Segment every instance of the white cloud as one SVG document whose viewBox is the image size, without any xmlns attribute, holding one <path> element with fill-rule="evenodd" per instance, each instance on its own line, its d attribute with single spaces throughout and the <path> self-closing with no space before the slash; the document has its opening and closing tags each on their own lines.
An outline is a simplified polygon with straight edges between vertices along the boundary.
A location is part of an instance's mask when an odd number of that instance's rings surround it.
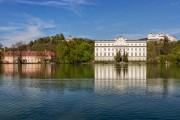
<svg viewBox="0 0 180 120">
<path fill-rule="evenodd" d="M 20 0 L 16 1 L 17 3 L 26 4 L 38 5 L 45 6 L 63 6 L 68 5 L 64 2 L 60 1 L 39 1 L 25 0 Z"/>
<path fill-rule="evenodd" d="M 0 32 L 6 32 L 14 30 L 18 30 L 20 28 L 16 26 L 0 26 Z"/>
<path fill-rule="evenodd" d="M 1 32 L 1 36 L 0 40 L 4 43 L 5 46 L 9 46 L 18 42 L 22 42 L 26 43 L 32 40 L 36 39 L 40 37 L 45 36 L 44 30 L 55 28 L 55 25 L 53 21 L 45 21 L 39 18 L 35 17 L 27 17 L 28 20 L 24 21 L 26 22 L 21 24 L 18 23 L 17 25 L 17 23 L 12 26 L 0 26 L 0 31 L 4 31 L 3 35 Z"/>
<path fill-rule="evenodd" d="M 42 29 L 48 29 L 55 28 L 55 26 L 54 21 L 50 20 L 51 21 L 45 21 L 37 17 L 27 15 L 28 19 L 29 17 L 28 24 L 30 25 L 34 25 Z"/>
<path fill-rule="evenodd" d="M 0 0 L 0 2 L 14 2 L 22 4 L 38 5 L 43 6 L 67 6 L 82 5 L 89 5 L 93 3 L 89 1 L 93 1 L 91 0 Z"/>
<path fill-rule="evenodd" d="M 44 6 L 53 7 L 57 7 L 64 8 L 71 11 L 75 14 L 81 17 L 82 15 L 80 8 L 80 6 L 93 5 L 95 0 L 0 0 L 0 3 L 6 2 L 13 3 L 28 5 Z"/>
<path fill-rule="evenodd" d="M 36 26 L 26 26 L 25 31 L 17 32 L 14 33 L 3 37 L 6 42 L 5 41 L 6 45 L 8 45 L 13 44 L 19 42 L 26 42 L 24 43 L 31 41 L 29 40 L 33 40 L 44 35 L 42 31 Z"/>
<path fill-rule="evenodd" d="M 90 5 L 90 4 L 93 4 L 90 2 L 90 0 L 62 0 L 62 2 L 68 3 L 67 4 Z M 91 0 L 92 1 L 92 0 Z"/>
</svg>

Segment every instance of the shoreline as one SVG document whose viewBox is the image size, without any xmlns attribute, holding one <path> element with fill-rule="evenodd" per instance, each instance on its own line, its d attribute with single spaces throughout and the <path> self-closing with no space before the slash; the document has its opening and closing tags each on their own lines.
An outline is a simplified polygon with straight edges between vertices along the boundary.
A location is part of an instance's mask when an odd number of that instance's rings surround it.
<svg viewBox="0 0 180 120">
<path fill-rule="evenodd" d="M 85 64 L 83 65 L 88 64 L 95 64 L 93 65 L 98 64 L 110 64 L 121 65 L 136 64 L 145 64 L 149 65 L 147 64 L 154 65 L 180 65 L 180 63 L 169 63 L 171 62 L 167 63 L 152 63 L 143 61 L 137 62 L 139 61 L 135 61 L 133 62 L 123 62 L 119 63 L 113 62 L 93 62 L 79 63 L 0 63 L 0 65 L 9 65 L 7 64 L 11 65 L 9 64 L 18 65 L 25 65 L 32 64 L 36 65 L 34 64 L 41 65 L 47 65 L 51 64 L 54 65 L 52 64 L 57 65 L 66 65 L 64 64 L 71 65 L 81 65 Z"/>
</svg>

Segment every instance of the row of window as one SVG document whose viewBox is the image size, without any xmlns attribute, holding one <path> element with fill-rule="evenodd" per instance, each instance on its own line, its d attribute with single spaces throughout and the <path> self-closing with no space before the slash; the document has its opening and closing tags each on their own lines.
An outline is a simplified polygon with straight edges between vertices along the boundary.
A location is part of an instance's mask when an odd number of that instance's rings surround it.
<svg viewBox="0 0 180 120">
<path fill-rule="evenodd" d="M 114 50 L 118 51 L 122 51 L 127 50 L 128 51 L 130 50 L 135 51 L 133 50 L 137 51 L 141 51 L 141 50 L 145 51 L 145 48 L 129 48 L 121 49 L 107 48 L 96 48 L 96 51 L 102 50 L 107 51 L 105 50 L 110 51 L 114 51 Z"/>
<path fill-rule="evenodd" d="M 102 57 L 100 56 L 104 57 L 102 56 L 109 57 L 113 57 L 117 54 L 111 53 L 96 53 L 96 57 L 99 57 L 97 56 Z M 134 57 L 138 56 L 136 57 L 140 56 L 138 57 L 142 56 L 146 56 L 146 54 L 144 53 L 131 53 L 127 55 L 130 57 L 136 56 Z"/>
<path fill-rule="evenodd" d="M 126 44 L 126 46 L 146 46 L 146 44 L 144 43 L 134 43 L 136 44 L 132 43 L 130 44 Z M 105 44 L 99 43 L 100 44 L 97 43 L 94 45 L 99 46 L 114 46 L 114 44 L 110 44 L 104 43 Z"/>
</svg>

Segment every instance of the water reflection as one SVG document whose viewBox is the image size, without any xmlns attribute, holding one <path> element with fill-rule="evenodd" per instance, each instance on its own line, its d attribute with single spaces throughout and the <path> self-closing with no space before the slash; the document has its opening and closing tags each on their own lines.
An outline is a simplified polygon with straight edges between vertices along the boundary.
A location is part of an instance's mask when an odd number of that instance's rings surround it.
<svg viewBox="0 0 180 120">
<path fill-rule="evenodd" d="M 94 86 L 93 77 L 94 73 L 93 72 L 93 66 L 91 65 L 78 65 L 80 66 L 72 65 L 56 65 L 30 64 L 26 64 L 20 65 L 14 64 L 5 64 L 0 66 L 0 89 L 3 88 L 3 89 L 8 87 L 8 89 L 13 88 L 15 88 L 21 90 L 27 90 L 27 88 L 33 91 L 42 90 L 50 91 L 53 90 L 58 90 L 62 91 L 69 90 L 92 90 Z"/>
<path fill-rule="evenodd" d="M 136 88 L 141 89 L 145 89 L 147 84 L 146 72 L 146 68 L 147 69 L 145 64 L 137 65 L 133 64 L 131 65 L 96 65 L 95 68 L 95 91 L 100 93 L 104 92 L 106 93 L 114 91 L 118 92 L 127 90 L 128 89 L 134 89 Z"/>
<path fill-rule="evenodd" d="M 174 94 L 180 87 L 180 77 L 179 70 L 180 72 L 180 67 L 176 66 L 149 65 L 143 64 L 114 65 L 112 64 L 80 65 L 54 65 L 28 64 L 20 65 L 6 64 L 0 66 L 0 85 L 9 85 L 19 87 L 26 87 L 47 89 L 47 88 L 64 90 L 67 89 L 74 90 L 74 89 L 78 90 L 83 89 L 85 90 L 94 89 L 95 93 L 101 94 L 105 94 L 136 93 L 140 93 L 152 95 L 161 95 L 165 96 L 167 95 Z"/>
<path fill-rule="evenodd" d="M 85 119 L 90 120 L 94 118 L 101 119 L 165 119 L 180 118 L 179 113 L 180 103 L 179 105 L 180 97 L 180 67 L 176 66 L 167 66 L 139 64 L 119 65 L 107 65 L 109 64 L 101 65 L 100 64 L 94 65 L 20 65 L 8 65 L 2 65 L 0 68 L 0 115 L 1 119 L 19 120 L 24 119 L 42 120 L 55 119 Z"/>
<path fill-rule="evenodd" d="M 149 65 L 147 68 L 147 79 L 148 77 L 147 83 L 148 87 L 147 89 L 149 94 L 157 95 L 168 96 L 168 95 L 179 96 L 180 84 L 180 73 L 179 75 L 180 70 L 180 66 L 176 65 Z"/>
<path fill-rule="evenodd" d="M 42 78 L 46 78 L 51 77 L 51 76 L 53 72 L 52 70 L 53 70 L 51 65 L 47 65 L 33 64 L 27 64 L 21 65 L 13 64 L 15 65 L 11 64 L 4 64 L 6 65 L 2 65 L 1 68 L 1 73 L 4 77 L 8 77 L 15 78 L 13 77 L 28 78 L 37 78 L 41 77 Z"/>
<path fill-rule="evenodd" d="M 94 68 L 93 70 L 93 65 L 62 65 L 46 64 L 48 65 L 40 64 L 24 64 L 20 65 L 14 64 L 4 64 L 0 66 L 0 75 L 6 77 L 15 78 L 13 77 L 22 78 L 46 79 L 78 79 L 76 78 L 83 79 L 93 79 L 94 73 L 93 74 Z"/>
<path fill-rule="evenodd" d="M 180 87 L 180 75 L 177 74 L 177 71 L 180 71 L 180 68 L 177 66 L 167 66 L 157 65 L 135 64 L 131 64 L 127 65 L 95 65 L 95 92 L 101 94 L 110 94 L 131 93 L 140 94 L 157 95 L 166 96 L 175 94 Z"/>
</svg>

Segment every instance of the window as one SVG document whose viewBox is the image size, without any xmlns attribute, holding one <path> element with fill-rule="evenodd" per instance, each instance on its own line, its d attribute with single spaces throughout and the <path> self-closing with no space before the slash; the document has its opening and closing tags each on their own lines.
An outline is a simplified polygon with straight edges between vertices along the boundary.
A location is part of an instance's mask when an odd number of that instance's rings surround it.
<svg viewBox="0 0 180 120">
<path fill-rule="evenodd" d="M 98 53 L 96 53 L 96 56 L 98 56 Z"/>
<path fill-rule="evenodd" d="M 135 53 L 135 56 L 137 56 L 137 53 Z"/>
<path fill-rule="evenodd" d="M 110 48 L 108 48 L 108 51 L 110 51 Z"/>
<path fill-rule="evenodd" d="M 104 51 L 106 51 L 106 48 L 104 48 Z"/>
<path fill-rule="evenodd" d="M 131 53 L 131 56 L 133 56 L 133 53 Z"/>
<path fill-rule="evenodd" d="M 145 53 L 143 53 L 143 56 L 145 56 Z"/>
<path fill-rule="evenodd" d="M 104 53 L 104 56 L 106 56 L 106 53 Z"/>
<path fill-rule="evenodd" d="M 100 56 L 102 56 L 102 53 L 100 53 Z"/>
<path fill-rule="evenodd" d="M 98 51 L 98 48 L 96 48 L 96 51 Z"/>
<path fill-rule="evenodd" d="M 112 53 L 112 56 L 114 56 L 114 53 Z"/>
<path fill-rule="evenodd" d="M 108 53 L 108 56 L 110 56 L 110 53 Z"/>
</svg>

